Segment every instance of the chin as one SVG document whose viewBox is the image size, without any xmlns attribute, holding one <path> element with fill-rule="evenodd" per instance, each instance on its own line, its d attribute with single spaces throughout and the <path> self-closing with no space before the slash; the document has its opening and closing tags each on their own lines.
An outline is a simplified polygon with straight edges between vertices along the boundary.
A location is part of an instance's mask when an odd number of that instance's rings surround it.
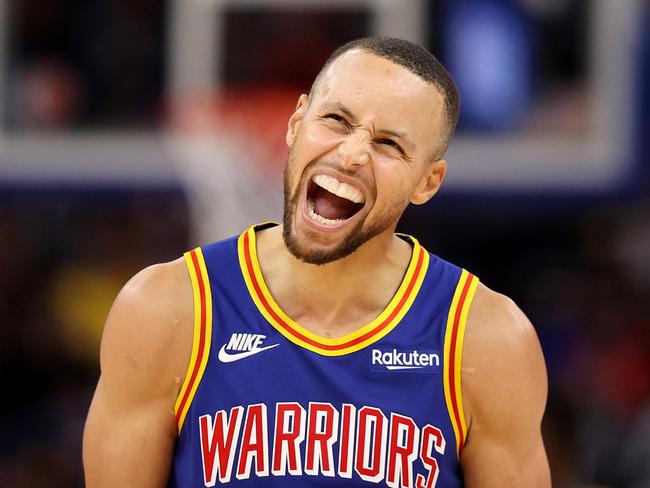
<svg viewBox="0 0 650 488">
<path fill-rule="evenodd" d="M 338 242 L 329 245 L 320 242 L 316 239 L 305 236 L 301 237 L 297 236 L 290 222 L 285 222 L 283 229 L 283 238 L 286 246 L 290 253 L 296 258 L 308 264 L 323 265 L 342 259 L 348 256 L 358 249 L 363 243 L 354 238 L 347 237 Z"/>
<path fill-rule="evenodd" d="M 295 214 L 290 212 L 285 214 L 283 221 L 283 237 L 286 247 L 293 256 L 306 263 L 317 265 L 325 265 L 348 257 L 373 238 L 384 232 L 390 227 L 390 223 L 383 225 L 376 224 L 364 227 L 365 220 L 360 220 L 345 234 L 339 237 L 337 241 L 329 243 L 323 242 L 319 237 L 325 240 L 333 239 L 334 235 L 322 234 L 311 229 L 307 232 L 301 232 L 296 229 Z"/>
</svg>

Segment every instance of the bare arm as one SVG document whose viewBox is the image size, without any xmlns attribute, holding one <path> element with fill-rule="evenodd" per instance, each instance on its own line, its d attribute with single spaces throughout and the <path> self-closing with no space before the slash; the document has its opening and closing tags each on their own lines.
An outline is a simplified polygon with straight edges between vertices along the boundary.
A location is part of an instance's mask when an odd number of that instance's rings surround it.
<svg viewBox="0 0 650 488">
<path fill-rule="evenodd" d="M 551 486 L 549 469 L 540 429 L 547 393 L 547 381 L 544 361 L 535 331 L 529 321 L 511 300 L 480 285 L 469 313 L 462 363 L 462 390 L 468 427 L 467 442 L 461 454 L 461 463 L 467 488 L 508 488 L 512 487 L 547 488 Z"/>
<path fill-rule="evenodd" d="M 153 266 L 139 273 L 120 292 L 109 314 L 101 345 L 101 375 L 91 406 L 84 431 L 83 448 L 84 470 L 88 487 L 163 487 L 167 481 L 177 432 L 173 408 L 188 364 L 191 351 L 193 301 L 190 281 L 183 259 L 166 264 Z"/>
</svg>

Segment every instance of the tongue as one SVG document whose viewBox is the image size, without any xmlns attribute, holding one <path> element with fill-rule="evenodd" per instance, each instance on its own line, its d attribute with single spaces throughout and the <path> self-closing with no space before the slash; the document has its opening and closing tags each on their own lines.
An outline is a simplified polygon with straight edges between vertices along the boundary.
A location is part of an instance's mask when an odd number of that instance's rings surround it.
<svg viewBox="0 0 650 488">
<path fill-rule="evenodd" d="M 314 204 L 314 209 L 317 214 L 327 219 L 333 220 L 340 219 L 347 219 L 356 213 L 361 205 L 355 203 L 343 198 L 339 197 L 320 187 L 316 187 L 312 197 Z"/>
</svg>

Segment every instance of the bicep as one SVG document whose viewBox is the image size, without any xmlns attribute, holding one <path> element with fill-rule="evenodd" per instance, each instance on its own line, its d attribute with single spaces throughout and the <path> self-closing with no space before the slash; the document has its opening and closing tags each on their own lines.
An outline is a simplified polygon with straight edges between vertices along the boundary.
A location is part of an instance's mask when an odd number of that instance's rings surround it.
<svg viewBox="0 0 650 488">
<path fill-rule="evenodd" d="M 549 468 L 544 447 L 540 433 L 530 433 L 526 447 L 517 446 L 506 437 L 496 437 L 484 436 L 472 444 L 468 443 L 462 453 L 462 463 L 464 480 L 466 488 L 516 488 L 524 486 L 534 488 L 547 488 L 551 487 Z"/>
<path fill-rule="evenodd" d="M 87 486 L 92 487 L 124 486 L 161 487 L 165 485 L 170 467 L 176 434 L 174 417 L 166 402 L 157 399 L 133 404 L 114 398 L 100 379 L 91 406 L 85 428 L 83 444 L 85 473 Z"/>
<path fill-rule="evenodd" d="M 546 372 L 543 357 L 535 331 L 525 316 L 511 301 L 484 290 L 473 305 L 476 309 L 470 314 L 463 356 L 462 389 L 469 427 L 467 441 L 461 454 L 461 463 L 466 484 L 470 488 L 513 488 L 523 486 L 534 488 L 549 488 L 551 483 L 548 464 L 541 434 L 541 421 L 545 407 L 547 388 Z"/>
<path fill-rule="evenodd" d="M 84 468 L 87 484 L 90 488 L 115 486 L 160 487 L 166 485 L 177 435 L 174 405 L 189 359 L 192 339 L 191 316 L 193 311 L 191 290 L 185 280 L 185 270 L 175 262 L 145 270 L 130 281 L 120 293 L 109 314 L 101 344 L 101 376 L 96 389 L 85 426 L 83 445 Z"/>
</svg>

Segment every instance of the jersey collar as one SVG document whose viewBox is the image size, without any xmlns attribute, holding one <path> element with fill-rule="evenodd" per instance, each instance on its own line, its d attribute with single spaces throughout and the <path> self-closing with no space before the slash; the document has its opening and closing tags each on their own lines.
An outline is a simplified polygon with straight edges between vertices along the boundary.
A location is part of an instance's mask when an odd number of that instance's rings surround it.
<svg viewBox="0 0 650 488">
<path fill-rule="evenodd" d="M 404 236 L 413 246 L 412 255 L 407 270 L 397 291 L 382 313 L 371 322 L 344 336 L 337 338 L 326 338 L 309 331 L 294 321 L 281 309 L 272 296 L 263 278 L 257 257 L 256 240 L 256 231 L 270 226 L 270 224 L 261 224 L 253 226 L 239 236 L 238 243 L 238 254 L 241 270 L 249 292 L 257 308 L 269 323 L 291 342 L 316 353 L 327 356 L 340 356 L 357 351 L 379 340 L 396 327 L 412 305 L 420 289 L 429 264 L 429 255 L 414 237 Z"/>
</svg>

